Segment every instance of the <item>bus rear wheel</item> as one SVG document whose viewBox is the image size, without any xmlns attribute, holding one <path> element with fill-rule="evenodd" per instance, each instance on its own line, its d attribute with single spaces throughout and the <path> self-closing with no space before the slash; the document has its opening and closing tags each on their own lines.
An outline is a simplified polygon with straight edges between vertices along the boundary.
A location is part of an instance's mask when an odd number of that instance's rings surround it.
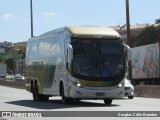
<svg viewBox="0 0 160 120">
<path fill-rule="evenodd" d="M 112 103 L 112 99 L 104 99 L 104 102 L 106 106 L 110 106 Z"/>
<path fill-rule="evenodd" d="M 33 96 L 33 100 L 36 101 L 48 101 L 49 97 L 50 96 L 39 94 L 38 91 L 38 86 L 36 82 L 35 85 L 34 83 L 32 89 L 33 87 L 33 93 L 32 91 Z"/>
<path fill-rule="evenodd" d="M 34 101 L 38 101 L 39 99 L 38 86 L 36 82 L 35 84 L 31 84 L 33 85 L 32 89 L 33 99 Z"/>
</svg>

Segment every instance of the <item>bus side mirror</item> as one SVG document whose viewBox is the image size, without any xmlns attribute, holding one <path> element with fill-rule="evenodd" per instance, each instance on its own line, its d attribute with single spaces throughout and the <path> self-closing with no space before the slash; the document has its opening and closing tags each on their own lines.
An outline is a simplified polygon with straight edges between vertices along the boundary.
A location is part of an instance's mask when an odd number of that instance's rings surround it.
<svg viewBox="0 0 160 120">
<path fill-rule="evenodd" d="M 128 61 L 131 61 L 132 60 L 132 56 L 131 49 L 128 45 L 124 44 L 123 43 L 125 50 L 126 48 L 127 53 L 126 57 Z"/>
<path fill-rule="evenodd" d="M 68 44 L 67 47 L 67 69 L 68 69 L 71 74 L 72 72 L 72 68 L 71 70 L 72 66 L 73 54 L 73 49 L 71 44 Z"/>
<path fill-rule="evenodd" d="M 67 60 L 68 58 L 68 62 L 70 65 L 73 58 L 73 49 L 71 44 L 68 44 L 68 53 Z"/>
</svg>

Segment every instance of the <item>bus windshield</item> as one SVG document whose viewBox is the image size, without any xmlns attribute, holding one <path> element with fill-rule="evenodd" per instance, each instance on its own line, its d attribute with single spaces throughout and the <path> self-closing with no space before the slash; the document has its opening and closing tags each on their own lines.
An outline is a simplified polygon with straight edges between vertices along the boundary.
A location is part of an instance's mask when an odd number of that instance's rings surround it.
<svg viewBox="0 0 160 120">
<path fill-rule="evenodd" d="M 73 74 L 78 76 L 79 78 L 90 79 L 95 79 L 95 80 L 99 78 L 104 79 L 109 78 L 113 80 L 119 78 L 117 79 L 121 79 L 124 77 L 125 69 L 124 61 L 123 44 L 121 40 L 117 39 L 118 40 L 100 39 L 96 39 L 88 38 L 90 39 L 82 38 L 72 38 L 71 45 L 72 43 L 73 51 L 73 59 L 72 63 L 73 67 Z"/>
</svg>

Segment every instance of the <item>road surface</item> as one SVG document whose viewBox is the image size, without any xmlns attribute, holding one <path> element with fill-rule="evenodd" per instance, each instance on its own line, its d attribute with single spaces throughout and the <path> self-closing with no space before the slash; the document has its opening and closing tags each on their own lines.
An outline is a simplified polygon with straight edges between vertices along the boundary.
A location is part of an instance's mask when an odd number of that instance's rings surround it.
<svg viewBox="0 0 160 120">
<path fill-rule="evenodd" d="M 23 89 L 19 89 L 1 86 L 0 87 L 0 111 L 56 111 L 83 111 L 81 112 L 88 111 L 123 111 L 160 111 L 160 99 L 150 98 L 135 97 L 134 99 L 128 99 L 128 98 L 113 100 L 113 102 L 111 106 L 105 106 L 103 100 L 83 100 L 77 103 L 74 103 L 69 105 L 65 105 L 61 103 L 61 97 L 51 97 L 48 102 L 36 102 L 32 100 L 32 94 Z M 158 119 L 157 117 L 153 118 L 152 116 L 152 119 Z M 103 117 L 99 118 L 102 119 L 102 118 Z M 132 116 L 131 119 L 133 118 Z M 95 119 L 97 118 L 92 118 Z"/>
</svg>

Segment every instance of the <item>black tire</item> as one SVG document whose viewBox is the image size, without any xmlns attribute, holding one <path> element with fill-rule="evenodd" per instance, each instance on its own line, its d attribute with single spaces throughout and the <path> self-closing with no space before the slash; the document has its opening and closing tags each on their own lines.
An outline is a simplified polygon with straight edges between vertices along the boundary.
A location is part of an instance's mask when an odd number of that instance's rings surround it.
<svg viewBox="0 0 160 120">
<path fill-rule="evenodd" d="M 43 95 L 39 94 L 39 101 L 48 101 L 49 100 L 49 96 L 45 95 Z"/>
<path fill-rule="evenodd" d="M 64 91 L 64 87 L 63 84 L 61 84 L 60 89 L 60 94 L 62 98 L 62 103 L 64 104 L 68 104 L 73 102 L 74 100 L 75 99 L 65 97 Z"/>
<path fill-rule="evenodd" d="M 36 82 L 34 85 L 33 83 L 33 94 L 32 92 L 33 96 L 33 100 L 36 101 L 48 101 L 49 100 L 49 96 L 40 94 L 38 92 L 38 86 Z"/>
<path fill-rule="evenodd" d="M 33 81 L 31 81 L 31 85 L 30 90 L 32 94 L 33 92 Z"/>
<path fill-rule="evenodd" d="M 106 106 L 110 106 L 112 103 L 112 99 L 104 99 L 104 102 Z"/>
<path fill-rule="evenodd" d="M 74 99 L 75 102 L 80 102 L 81 99 Z"/>
<path fill-rule="evenodd" d="M 33 91 L 32 89 L 33 99 L 34 101 L 38 101 L 39 99 L 38 87 L 37 83 L 32 84 L 33 86 L 32 85 Z"/>
<path fill-rule="evenodd" d="M 128 99 L 133 99 L 135 97 L 132 96 L 128 96 Z"/>
<path fill-rule="evenodd" d="M 70 104 L 74 102 L 74 99 L 65 97 L 62 97 L 62 103 L 65 104 Z"/>
</svg>

